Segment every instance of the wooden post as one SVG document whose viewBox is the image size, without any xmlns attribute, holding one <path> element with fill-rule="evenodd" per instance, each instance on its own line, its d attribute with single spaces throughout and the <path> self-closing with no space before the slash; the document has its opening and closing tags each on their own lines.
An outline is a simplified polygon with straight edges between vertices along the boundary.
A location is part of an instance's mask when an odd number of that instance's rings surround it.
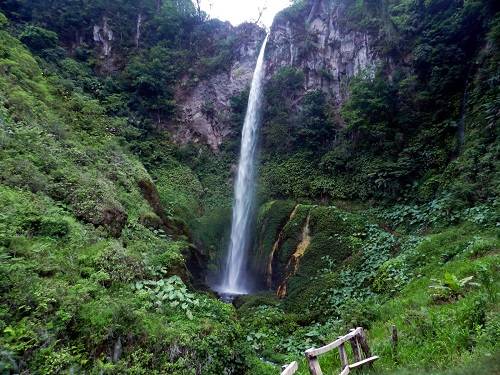
<svg viewBox="0 0 500 375">
<path fill-rule="evenodd" d="M 305 351 L 305 355 L 308 363 L 309 370 L 311 375 L 323 375 L 319 362 L 318 357 L 322 354 L 326 353 L 336 348 L 338 349 L 342 369 L 340 375 L 348 375 L 351 370 L 367 366 L 371 367 L 373 362 L 380 358 L 377 356 L 371 356 L 371 352 L 367 341 L 366 334 L 363 329 L 363 328 L 359 327 L 355 330 L 351 329 L 346 335 L 339 337 L 335 340 L 319 348 L 312 348 Z M 346 349 L 346 344 L 349 340 L 356 361 L 350 365 Z"/>
<path fill-rule="evenodd" d="M 358 342 L 357 337 L 355 337 L 349 340 L 351 345 L 352 350 L 354 357 L 354 361 L 357 362 L 361 361 L 362 359 Z"/>
<path fill-rule="evenodd" d="M 298 369 L 298 363 L 295 361 L 287 365 L 282 366 L 282 371 L 281 375 L 291 375 L 295 374 Z"/>
<path fill-rule="evenodd" d="M 357 362 L 361 361 L 362 357 L 361 356 L 359 344 L 357 338 L 357 336 L 355 336 L 349 340 L 350 342 L 354 357 L 355 362 Z M 353 332 L 354 330 L 355 329 L 350 329 L 350 332 Z"/>
<path fill-rule="evenodd" d="M 318 357 L 312 357 L 308 359 L 309 370 L 310 370 L 311 375 L 323 375 L 318 359 Z"/>
<path fill-rule="evenodd" d="M 308 364 L 309 370 L 311 375 L 323 375 L 319 362 L 318 357 L 316 356 L 310 356 L 308 352 L 306 350 L 305 354 Z"/>
<path fill-rule="evenodd" d="M 338 348 L 341 364 L 341 370 L 344 370 L 349 365 L 348 363 L 348 359 L 346 350 L 344 344 L 342 343 Z"/>
<path fill-rule="evenodd" d="M 393 359 L 397 362 L 398 336 L 397 326 L 393 325 L 391 327 L 391 343 Z"/>
<path fill-rule="evenodd" d="M 371 357 L 371 352 L 367 342 L 367 340 L 365 332 L 362 327 L 360 330 L 358 341 L 364 354 L 365 358 L 367 358 Z"/>
<path fill-rule="evenodd" d="M 391 343 L 394 349 L 395 348 L 396 348 L 398 344 L 398 336 L 397 327 L 394 325 L 392 325 L 391 328 Z"/>
</svg>

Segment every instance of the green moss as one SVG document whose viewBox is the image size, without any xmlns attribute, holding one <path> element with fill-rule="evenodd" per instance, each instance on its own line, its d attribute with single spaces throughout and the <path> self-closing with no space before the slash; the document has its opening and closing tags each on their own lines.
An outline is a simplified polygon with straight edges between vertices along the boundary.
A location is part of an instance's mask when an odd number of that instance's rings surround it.
<svg viewBox="0 0 500 375">
<path fill-rule="evenodd" d="M 288 264 L 291 256 L 293 255 L 298 245 L 302 239 L 303 228 L 307 220 L 307 216 L 312 208 L 312 206 L 300 204 L 296 206 L 294 215 L 286 224 L 283 228 L 283 240 L 281 245 L 274 254 L 273 263 L 273 278 L 278 281 L 283 279 L 286 273 Z"/>
<path fill-rule="evenodd" d="M 285 225 L 281 224 L 282 236 L 277 250 L 274 255 L 272 266 L 273 275 L 272 280 L 275 286 L 280 283 L 285 282 L 288 293 L 284 303 L 288 311 L 308 311 L 311 304 L 323 291 L 333 288 L 338 282 L 337 278 L 320 274 L 323 269 L 335 269 L 343 265 L 344 261 L 360 250 L 365 231 L 366 220 L 360 214 L 351 214 L 333 207 L 326 207 L 306 205 L 297 205 L 292 218 L 286 213 L 293 205 L 289 204 L 288 210 L 280 211 L 281 207 L 287 207 L 284 202 L 278 205 L 279 201 L 267 204 L 260 210 L 259 223 L 265 223 L 272 219 L 272 215 L 280 214 L 275 217 L 286 223 Z M 310 243 L 302 257 L 298 259 L 298 263 L 294 270 L 294 263 L 289 262 L 302 238 L 304 227 L 309 216 L 309 234 L 311 238 Z M 273 226 L 269 225 L 265 229 L 270 229 L 270 233 L 275 232 L 274 236 L 269 236 L 265 231 L 261 235 L 268 235 L 268 246 L 273 246 L 279 234 Z M 264 267 L 268 257 L 264 257 L 263 263 Z M 264 242 L 267 237 L 261 237 L 260 241 Z"/>
<path fill-rule="evenodd" d="M 288 293 L 283 305 L 286 310 L 293 313 L 302 314 L 305 321 L 323 320 L 321 311 L 314 309 L 312 306 L 317 298 L 319 296 L 327 290 L 334 288 L 339 285 L 336 276 L 331 274 L 320 275 L 315 277 L 299 273 L 288 280 Z"/>
<path fill-rule="evenodd" d="M 263 278 L 266 273 L 270 254 L 281 230 L 287 225 L 291 214 L 295 207 L 295 203 L 288 201 L 270 201 L 261 207 L 259 211 L 256 225 L 257 229 L 257 238 L 255 242 L 253 250 L 250 255 L 250 261 L 253 272 Z"/>
<path fill-rule="evenodd" d="M 279 306 L 279 300 L 275 294 L 271 292 L 263 292 L 261 293 L 255 294 L 241 297 L 236 300 L 235 304 L 240 314 L 251 313 L 251 310 L 260 306 Z"/>
<path fill-rule="evenodd" d="M 199 245 L 207 255 L 209 259 L 208 270 L 214 274 L 218 274 L 220 264 L 226 253 L 228 247 L 231 225 L 231 208 L 227 207 L 222 207 L 209 210 L 202 216 L 191 222 L 191 226 L 195 243 Z"/>
</svg>

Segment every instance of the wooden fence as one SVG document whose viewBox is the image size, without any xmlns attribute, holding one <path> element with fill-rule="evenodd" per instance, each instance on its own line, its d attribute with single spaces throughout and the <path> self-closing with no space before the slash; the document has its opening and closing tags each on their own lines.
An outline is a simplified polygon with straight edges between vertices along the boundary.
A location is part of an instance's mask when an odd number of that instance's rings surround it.
<svg viewBox="0 0 500 375">
<path fill-rule="evenodd" d="M 311 375 L 323 375 L 319 362 L 319 356 L 337 348 L 339 352 L 341 367 L 340 375 L 345 375 L 349 374 L 351 370 L 367 365 L 371 365 L 376 360 L 380 358 L 377 356 L 372 356 L 369 348 L 364 330 L 360 327 L 351 330 L 347 335 L 339 337 L 337 340 L 322 347 L 309 349 L 305 353 Z M 297 371 L 298 367 L 297 362 L 294 362 L 287 366 L 283 366 L 283 371 L 280 375 L 292 375 Z M 349 341 L 353 354 L 355 363 L 349 364 L 345 343 Z"/>
<path fill-rule="evenodd" d="M 293 375 L 298 369 L 298 363 L 295 361 L 291 363 L 291 364 L 283 366 L 282 370 L 281 375 Z"/>
</svg>

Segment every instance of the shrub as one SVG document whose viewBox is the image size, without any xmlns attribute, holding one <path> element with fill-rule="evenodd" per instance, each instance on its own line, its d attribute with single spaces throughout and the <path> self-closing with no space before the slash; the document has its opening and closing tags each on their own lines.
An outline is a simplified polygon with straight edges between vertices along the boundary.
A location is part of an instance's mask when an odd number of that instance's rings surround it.
<svg viewBox="0 0 500 375">
<path fill-rule="evenodd" d="M 32 161 L 23 159 L 19 157 L 20 158 L 8 158 L 1 163 L 2 169 L 0 172 L 0 181 L 7 185 L 12 186 L 26 188 L 32 191 L 32 192 L 45 191 L 49 183 L 47 176 L 41 172 L 37 166 Z"/>
<path fill-rule="evenodd" d="M 154 230 L 158 230 L 164 227 L 162 220 L 156 213 L 149 211 L 147 212 L 141 213 L 139 221 L 143 225 Z"/>
<path fill-rule="evenodd" d="M 117 282 L 129 282 L 141 278 L 145 273 L 145 268 L 143 262 L 138 257 L 128 254 L 126 250 L 117 243 L 114 243 L 101 255 L 97 261 L 97 266 L 108 274 L 111 280 Z"/>
<path fill-rule="evenodd" d="M 164 307 L 178 308 L 185 313 L 189 320 L 193 320 L 193 314 L 192 309 L 199 306 L 200 302 L 193 293 L 188 292 L 187 288 L 180 278 L 177 276 L 173 276 L 167 279 L 163 279 L 156 281 L 149 280 L 136 282 L 134 286 L 135 290 L 143 294 L 147 295 L 153 307 L 159 311 L 164 311 Z"/>
<path fill-rule="evenodd" d="M 436 335 L 435 327 L 432 315 L 427 308 L 423 307 L 418 310 L 414 309 L 407 311 L 404 316 L 404 322 L 411 330 L 415 332 L 414 340 L 418 342 L 425 341 L 426 338 L 431 338 Z"/>
<path fill-rule="evenodd" d="M 11 352 L 7 350 L 2 349 L 1 351 L 0 349 L 0 371 L 7 374 L 12 373 L 17 373 L 19 369 L 18 366 L 17 362 L 18 360 L 16 356 Z"/>
<path fill-rule="evenodd" d="M 379 269 L 376 274 L 372 287 L 375 292 L 380 293 L 384 293 L 390 295 L 397 293 L 411 278 L 411 274 L 405 263 L 405 258 L 397 257 L 386 261 Z"/>
<path fill-rule="evenodd" d="M 357 300 L 351 299 L 345 302 L 342 306 L 340 310 L 340 314 L 341 318 L 345 325 L 346 329 L 361 327 L 367 329 L 371 328 L 373 322 L 379 318 L 379 313 L 375 304 L 369 301 L 361 302 Z"/>
<path fill-rule="evenodd" d="M 8 19 L 7 18 L 4 14 L 0 12 L 0 28 L 1 28 L 5 27 L 8 23 Z"/>
<path fill-rule="evenodd" d="M 498 344 L 500 341 L 500 314 L 494 310 L 487 313 L 485 317 L 484 339 L 488 341 L 492 344 Z"/>
<path fill-rule="evenodd" d="M 42 375 L 48 375 L 58 373 L 68 373 L 79 372 L 82 370 L 80 365 L 85 365 L 88 361 L 82 352 L 82 348 L 72 347 L 54 348 L 56 347 L 50 347 L 41 350 L 37 357 L 35 364 L 38 368 L 39 373 Z"/>
<path fill-rule="evenodd" d="M 446 302 L 462 297 L 469 288 L 473 287 L 477 287 L 481 285 L 472 281 L 474 277 L 472 276 L 467 277 L 460 279 L 455 275 L 450 273 L 445 273 L 445 274 L 442 280 L 432 279 L 434 283 L 428 287 L 433 290 L 432 294 L 432 298 L 436 301 L 441 301 Z"/>
<path fill-rule="evenodd" d="M 59 219 L 55 218 L 47 218 L 43 217 L 41 218 L 36 218 L 28 220 L 25 224 L 26 228 L 32 235 L 59 238 L 65 237 L 69 232 L 70 226 L 67 220 L 62 218 Z"/>
<path fill-rule="evenodd" d="M 29 47 L 32 51 L 36 52 L 40 52 L 47 49 L 51 49 L 56 47 L 58 42 L 58 38 L 57 34 L 53 32 L 37 26 L 29 25 L 23 30 L 20 36 L 20 40 Z"/>
<path fill-rule="evenodd" d="M 480 236 L 474 236 L 467 246 L 465 250 L 466 253 L 469 258 L 478 258 L 487 255 L 488 253 L 493 252 L 497 249 L 499 245 L 498 240 L 489 238 L 483 238 Z"/>
</svg>

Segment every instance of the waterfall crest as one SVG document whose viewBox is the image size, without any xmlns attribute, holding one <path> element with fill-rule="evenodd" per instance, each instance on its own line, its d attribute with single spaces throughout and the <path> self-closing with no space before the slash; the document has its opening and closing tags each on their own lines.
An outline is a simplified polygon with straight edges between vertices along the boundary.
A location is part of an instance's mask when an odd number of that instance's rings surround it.
<svg viewBox="0 0 500 375">
<path fill-rule="evenodd" d="M 261 121 L 263 81 L 265 73 L 264 60 L 265 49 L 267 44 L 268 36 L 266 36 L 260 51 L 252 80 L 246 115 L 242 131 L 240 155 L 237 176 L 234 191 L 234 199 L 230 243 L 221 284 L 217 289 L 224 294 L 236 295 L 249 293 L 251 284 L 246 271 L 246 264 L 250 242 L 252 215 L 254 203 L 255 183 L 255 161 L 258 133 Z"/>
</svg>

